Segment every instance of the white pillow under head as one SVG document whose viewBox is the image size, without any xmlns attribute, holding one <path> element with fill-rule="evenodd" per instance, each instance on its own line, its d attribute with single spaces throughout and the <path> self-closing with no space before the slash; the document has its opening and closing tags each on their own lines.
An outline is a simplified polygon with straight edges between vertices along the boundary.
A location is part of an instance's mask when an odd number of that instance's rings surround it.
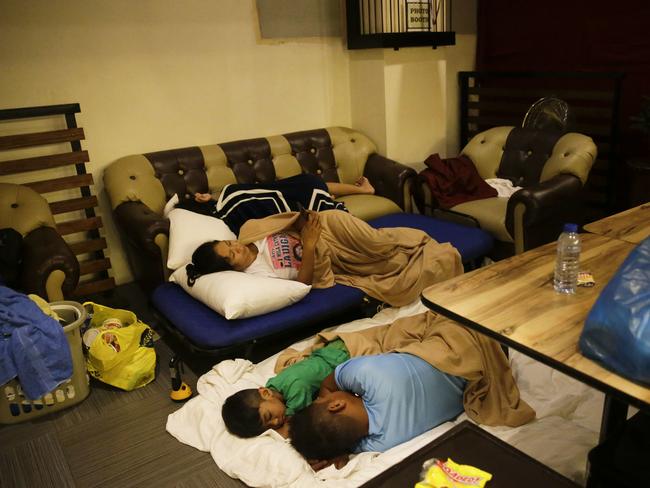
<svg viewBox="0 0 650 488">
<path fill-rule="evenodd" d="M 222 220 L 209 216 L 200 214 L 183 209 L 175 208 L 167 214 L 170 221 L 169 242 L 169 247 L 167 265 L 169 269 L 175 270 L 190 262 L 192 254 L 197 247 L 205 242 L 215 240 L 236 240 L 236 236 Z"/>
<path fill-rule="evenodd" d="M 258 276 L 236 271 L 224 271 L 201 276 L 192 287 L 188 287 L 186 268 L 182 265 L 171 276 L 169 280 L 178 284 L 189 294 L 223 316 L 227 319 L 233 319 L 251 317 L 278 310 L 301 300 L 310 291 L 311 286 L 296 281 Z"/>
</svg>

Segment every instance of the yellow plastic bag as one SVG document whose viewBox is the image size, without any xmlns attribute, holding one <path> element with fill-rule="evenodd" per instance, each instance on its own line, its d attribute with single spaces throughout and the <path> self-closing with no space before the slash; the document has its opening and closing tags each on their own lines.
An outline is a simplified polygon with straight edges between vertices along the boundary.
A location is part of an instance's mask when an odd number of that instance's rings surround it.
<svg viewBox="0 0 650 488">
<path fill-rule="evenodd" d="M 83 305 L 91 316 L 89 330 L 96 329 L 95 336 L 88 348 L 86 363 L 88 373 L 95 378 L 103 382 L 128 391 L 144 386 L 152 381 L 155 377 L 156 354 L 153 345 L 153 331 L 149 326 L 139 321 L 134 313 L 127 310 L 115 309 L 91 302 L 87 302 Z"/>
<path fill-rule="evenodd" d="M 488 481 L 492 479 L 492 474 L 475 467 L 468 465 L 461 465 L 448 458 L 446 462 L 434 458 L 424 463 L 423 467 L 426 471 L 424 479 L 416 484 L 414 488 L 466 488 L 470 487 L 483 488 Z"/>
</svg>

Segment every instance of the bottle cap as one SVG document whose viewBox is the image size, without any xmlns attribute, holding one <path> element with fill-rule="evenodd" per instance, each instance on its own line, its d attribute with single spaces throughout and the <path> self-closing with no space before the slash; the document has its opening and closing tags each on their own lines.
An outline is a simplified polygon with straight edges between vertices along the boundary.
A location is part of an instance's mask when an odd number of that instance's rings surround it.
<svg viewBox="0 0 650 488">
<path fill-rule="evenodd" d="M 576 233 L 578 232 L 578 228 L 577 224 L 571 223 L 565 223 L 563 229 L 564 232 L 569 232 Z"/>
</svg>

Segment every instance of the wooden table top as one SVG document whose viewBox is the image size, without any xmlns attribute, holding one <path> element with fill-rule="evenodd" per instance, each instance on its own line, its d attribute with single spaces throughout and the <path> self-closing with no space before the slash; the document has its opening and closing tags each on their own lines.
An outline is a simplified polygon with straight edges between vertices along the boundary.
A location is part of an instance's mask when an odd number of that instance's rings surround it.
<svg viewBox="0 0 650 488">
<path fill-rule="evenodd" d="M 422 294 L 422 301 L 431 309 L 495 339 L 583 382 L 645 409 L 650 407 L 650 389 L 627 380 L 584 357 L 579 351 L 578 342 L 586 317 L 599 294 L 634 247 L 631 243 L 594 234 L 581 234 L 582 246 L 580 268 L 593 274 L 596 285 L 591 288 L 579 287 L 576 295 L 564 295 L 555 293 L 552 282 L 557 244 L 551 243 L 429 287 Z"/>
<path fill-rule="evenodd" d="M 647 203 L 622 212 L 588 224 L 583 227 L 586 231 L 608 237 L 625 241 L 636 244 L 650 236 L 650 203 Z"/>
</svg>

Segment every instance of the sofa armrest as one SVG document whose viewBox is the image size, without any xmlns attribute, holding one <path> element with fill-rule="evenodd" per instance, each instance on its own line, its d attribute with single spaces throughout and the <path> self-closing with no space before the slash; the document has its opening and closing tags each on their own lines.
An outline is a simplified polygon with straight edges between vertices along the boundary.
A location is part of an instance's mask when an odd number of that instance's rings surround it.
<svg viewBox="0 0 650 488">
<path fill-rule="evenodd" d="M 580 179 L 572 175 L 566 174 L 559 174 L 552 178 L 536 185 L 519 190 L 511 196 L 508 202 L 506 214 L 506 228 L 513 237 L 515 242 L 515 252 L 520 252 L 556 240 L 565 222 L 575 222 L 579 213 L 578 202 L 582 185 Z"/>
<path fill-rule="evenodd" d="M 409 210 L 410 204 L 410 193 L 413 182 L 417 174 L 415 169 L 374 153 L 369 156 L 364 169 L 364 175 L 368 179 L 375 189 L 375 194 L 385 197 L 393 201 L 401 208 L 405 210 Z"/>
<path fill-rule="evenodd" d="M 26 293 L 34 293 L 47 300 L 60 299 L 64 296 L 69 296 L 78 284 L 80 271 L 78 260 L 66 242 L 53 227 L 43 226 L 30 232 L 24 237 L 22 250 L 23 260 L 20 286 Z M 60 288 L 56 293 L 57 297 L 50 297 L 47 288 L 48 280 L 55 271 L 63 272 L 63 278 Z"/>
<path fill-rule="evenodd" d="M 146 205 L 139 201 L 128 201 L 120 204 L 114 210 L 115 219 L 121 229 L 121 234 L 126 244 L 133 273 L 143 287 L 149 291 L 166 280 L 166 267 L 164 261 L 165 257 L 157 239 L 162 235 L 166 242 L 169 236 L 169 220 L 161 215 L 153 211 Z"/>
</svg>

